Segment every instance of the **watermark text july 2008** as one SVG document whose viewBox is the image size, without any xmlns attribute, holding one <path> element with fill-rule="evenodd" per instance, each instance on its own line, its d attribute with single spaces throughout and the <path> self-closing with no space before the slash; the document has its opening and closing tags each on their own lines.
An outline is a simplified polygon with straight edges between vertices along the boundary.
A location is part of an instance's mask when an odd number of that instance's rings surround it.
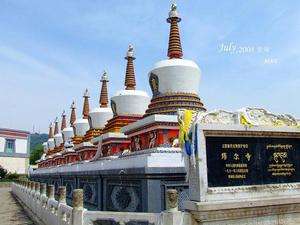
<svg viewBox="0 0 300 225">
<path fill-rule="evenodd" d="M 238 54 L 264 54 L 267 56 L 271 51 L 270 47 L 266 46 L 256 45 L 257 46 L 251 45 L 240 45 L 233 43 L 235 42 L 230 42 L 228 43 L 221 43 L 218 47 L 218 51 L 219 53 L 223 53 L 231 55 Z M 265 58 L 263 62 L 266 64 L 276 64 L 278 63 L 278 59 L 276 58 L 272 58 L 268 57 L 270 58 Z"/>
</svg>

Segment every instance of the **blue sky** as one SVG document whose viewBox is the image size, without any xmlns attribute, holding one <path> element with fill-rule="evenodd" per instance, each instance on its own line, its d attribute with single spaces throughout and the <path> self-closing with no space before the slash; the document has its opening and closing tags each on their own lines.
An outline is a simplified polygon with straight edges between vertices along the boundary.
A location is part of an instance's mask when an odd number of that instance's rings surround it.
<svg viewBox="0 0 300 225">
<path fill-rule="evenodd" d="M 69 115 L 69 107 L 73 99 L 77 105 L 77 117 L 81 116 L 82 108 L 82 96 L 85 88 L 89 88 L 91 107 L 97 107 L 100 89 L 99 80 L 103 70 L 107 70 L 110 79 L 109 88 L 110 97 L 123 86 L 126 63 L 124 57 L 129 43 L 134 45 L 136 58 L 135 67 L 138 89 L 146 90 L 151 96 L 147 75 L 154 63 L 166 58 L 169 26 L 165 21 L 172 1 L 151 0 L 89 1 L 83 0 L 71 1 L 53 0 L 49 1 L 31 0 L 1 0 L 0 5 L 0 101 L 1 105 L 0 118 L 0 127 L 6 127 L 30 130 L 35 126 L 36 131 L 47 132 L 49 123 L 65 109 Z M 196 61 L 202 71 L 202 78 L 200 86 L 200 96 L 208 110 L 220 109 L 235 110 L 245 106 L 263 107 L 274 113 L 288 113 L 300 118 L 299 95 L 300 83 L 300 1 L 261 0 L 245 1 L 232 0 L 222 1 L 186 1 L 180 0 L 176 2 L 182 19 L 180 29 L 184 58 Z"/>
</svg>

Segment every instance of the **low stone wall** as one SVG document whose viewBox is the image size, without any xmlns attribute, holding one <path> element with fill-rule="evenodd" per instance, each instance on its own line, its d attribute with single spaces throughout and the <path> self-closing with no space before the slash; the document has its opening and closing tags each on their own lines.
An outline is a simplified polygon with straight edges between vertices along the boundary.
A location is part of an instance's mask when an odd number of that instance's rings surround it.
<svg viewBox="0 0 300 225">
<path fill-rule="evenodd" d="M 72 201 L 72 207 L 66 204 L 66 187 L 62 186 L 58 187 L 58 201 L 54 197 L 55 189 L 54 185 L 46 185 L 45 183 L 20 181 L 20 182 L 12 184 L 12 192 L 19 201 L 30 211 L 29 215 L 36 217 L 42 223 L 46 225 L 90 225 L 99 224 L 99 222 L 113 222 L 118 225 L 124 225 L 133 222 L 137 224 L 142 223 L 153 225 L 162 225 L 160 224 L 169 225 L 193 225 L 190 214 L 181 212 L 178 211 L 177 190 L 168 190 L 166 198 L 167 198 L 168 208 L 167 210 L 160 213 L 146 213 L 124 212 L 94 211 L 88 211 L 83 206 L 83 202 L 84 194 L 82 189 L 77 189 L 73 190 Z"/>
<path fill-rule="evenodd" d="M 72 193 L 74 189 L 84 189 L 84 205 L 88 210 L 109 211 L 144 212 L 158 213 L 166 209 L 166 202 L 165 197 L 167 189 L 176 189 L 178 192 L 179 210 L 183 210 L 183 202 L 188 200 L 188 185 L 185 181 L 185 172 L 184 168 L 169 167 L 141 168 L 123 168 L 102 170 L 101 163 L 116 163 L 109 160 L 100 160 L 96 162 L 89 162 L 62 166 L 36 170 L 31 176 L 31 180 L 42 183 L 55 186 L 57 195 L 58 186 L 66 186 L 67 191 L 66 196 L 68 204 L 71 204 Z M 134 159 L 138 161 L 145 159 L 160 163 L 159 162 L 163 157 L 172 156 L 172 154 L 160 154 L 156 153 L 149 156 L 140 156 Z M 124 159 L 116 159 L 115 161 L 124 161 Z M 133 165 L 133 159 L 130 164 Z M 178 158 L 182 159 L 179 154 Z"/>
</svg>

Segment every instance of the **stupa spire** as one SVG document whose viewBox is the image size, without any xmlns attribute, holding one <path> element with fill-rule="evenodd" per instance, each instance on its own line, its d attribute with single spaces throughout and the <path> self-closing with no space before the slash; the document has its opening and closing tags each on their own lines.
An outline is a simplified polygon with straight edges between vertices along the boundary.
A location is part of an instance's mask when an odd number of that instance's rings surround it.
<svg viewBox="0 0 300 225">
<path fill-rule="evenodd" d="M 62 132 L 64 128 L 65 130 L 66 126 L 66 116 L 65 109 L 62 114 L 62 121 L 61 126 L 61 130 Z"/>
<path fill-rule="evenodd" d="M 76 119 L 76 114 L 75 109 L 76 109 L 74 100 L 71 105 L 71 112 L 70 121 L 70 125 L 72 128 Z"/>
<path fill-rule="evenodd" d="M 136 84 L 135 78 L 134 67 L 133 60 L 135 60 L 133 49 L 133 47 L 134 46 L 130 45 L 129 46 L 126 57 L 125 58 L 127 61 L 126 73 L 125 82 L 125 89 L 128 90 L 135 90 Z"/>
<path fill-rule="evenodd" d="M 56 117 L 55 121 L 54 134 L 55 135 L 59 133 L 58 122 L 58 117 Z"/>
<path fill-rule="evenodd" d="M 48 136 L 49 140 L 51 138 L 53 138 L 53 131 L 52 127 L 53 129 L 52 123 L 52 121 L 49 126 L 49 132 Z"/>
<path fill-rule="evenodd" d="M 179 31 L 178 24 L 181 20 L 181 19 L 178 14 L 177 10 L 177 6 L 176 4 L 172 4 L 171 7 L 171 9 L 169 13 L 169 17 L 167 18 L 167 22 L 170 23 L 170 30 L 169 41 L 168 52 L 168 56 L 170 59 L 175 58 L 182 58 L 183 54 L 181 44 Z"/>
<path fill-rule="evenodd" d="M 89 113 L 89 100 L 88 100 L 90 96 L 89 95 L 88 89 L 86 89 L 83 96 L 84 100 L 83 110 L 82 115 L 83 115 L 83 119 L 88 119 Z"/>
<path fill-rule="evenodd" d="M 107 82 L 109 82 L 108 77 L 106 72 L 105 70 L 102 76 L 100 81 L 102 82 L 101 92 L 99 102 L 101 108 L 107 108 L 108 106 L 108 95 L 107 86 Z"/>
</svg>

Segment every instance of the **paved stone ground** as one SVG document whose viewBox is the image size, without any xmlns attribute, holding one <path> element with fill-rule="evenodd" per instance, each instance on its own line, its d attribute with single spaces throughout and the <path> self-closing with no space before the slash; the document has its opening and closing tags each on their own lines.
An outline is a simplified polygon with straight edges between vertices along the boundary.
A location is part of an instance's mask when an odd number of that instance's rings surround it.
<svg viewBox="0 0 300 225">
<path fill-rule="evenodd" d="M 0 224 L 3 225 L 34 225 L 34 224 L 29 218 L 25 212 L 12 195 L 10 191 L 12 189 L 8 188 L 0 188 Z"/>
</svg>

